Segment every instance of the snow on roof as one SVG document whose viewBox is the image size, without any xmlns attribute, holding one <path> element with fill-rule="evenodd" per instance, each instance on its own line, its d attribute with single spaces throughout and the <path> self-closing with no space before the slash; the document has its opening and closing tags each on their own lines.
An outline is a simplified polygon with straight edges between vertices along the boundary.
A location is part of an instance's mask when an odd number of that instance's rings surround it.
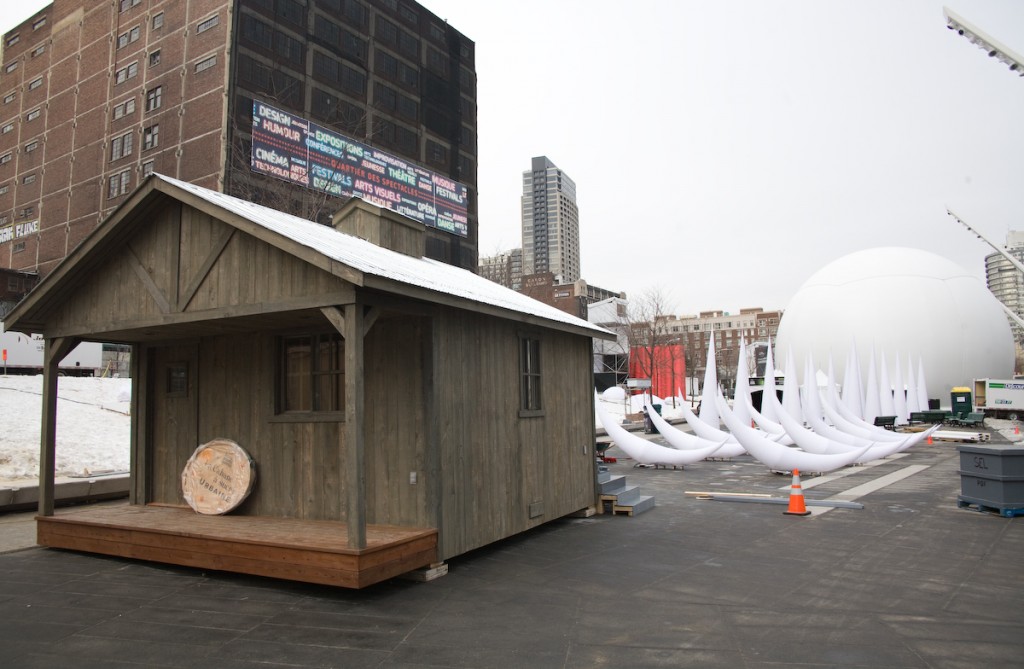
<svg viewBox="0 0 1024 669">
<path fill-rule="evenodd" d="M 152 177 L 159 179 L 320 253 L 360 272 L 445 294 L 576 327 L 604 335 L 611 334 L 607 330 L 463 269 L 428 258 L 416 258 L 381 247 L 328 226 L 159 174 Z"/>
</svg>

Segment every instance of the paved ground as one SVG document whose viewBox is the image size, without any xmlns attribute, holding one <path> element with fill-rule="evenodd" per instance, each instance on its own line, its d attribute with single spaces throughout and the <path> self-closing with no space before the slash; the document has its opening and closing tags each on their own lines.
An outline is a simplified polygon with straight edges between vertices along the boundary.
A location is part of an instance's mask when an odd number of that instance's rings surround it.
<svg viewBox="0 0 1024 669">
<path fill-rule="evenodd" d="M 520 667 L 693 667 L 714 668 L 823 667 L 991 668 L 1024 666 L 1024 528 L 1022 521 L 956 507 L 960 484 L 956 445 L 919 446 L 904 457 L 819 484 L 814 477 L 803 477 L 807 499 L 825 499 L 920 464 L 920 471 L 859 498 L 863 510 L 834 509 L 811 517 L 783 516 L 784 506 L 699 500 L 683 492 L 709 490 L 787 495 L 790 478 L 770 473 L 745 456 L 730 462 L 704 462 L 679 470 L 634 469 L 625 459 L 609 467 L 657 497 L 657 508 L 643 515 L 565 519 L 451 561 L 449 576 L 427 584 L 396 580 L 362 591 L 349 591 L 36 548 L 0 554 L 0 644 L 3 666 L 20 667 Z M 0 516 L 0 546 L 10 549 L 31 516 Z"/>
</svg>

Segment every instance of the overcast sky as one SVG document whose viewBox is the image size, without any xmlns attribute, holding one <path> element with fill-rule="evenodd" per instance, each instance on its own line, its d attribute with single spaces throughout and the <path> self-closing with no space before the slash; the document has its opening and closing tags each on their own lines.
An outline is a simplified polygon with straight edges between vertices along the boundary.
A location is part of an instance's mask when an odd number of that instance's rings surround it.
<svg viewBox="0 0 1024 669">
<path fill-rule="evenodd" d="M 658 286 L 669 295 L 678 314 L 745 307 L 784 308 L 805 280 L 830 261 L 857 250 L 879 246 L 910 246 L 936 253 L 983 277 L 983 257 L 991 250 L 946 214 L 947 206 L 999 244 L 1010 229 L 1024 229 L 1024 79 L 945 26 L 943 4 L 1017 53 L 1024 53 L 1024 2 L 1013 0 L 719 0 L 518 0 L 509 3 L 472 0 L 422 0 L 422 4 L 475 42 L 478 89 L 480 254 L 488 255 L 520 245 L 521 176 L 533 156 L 546 155 L 577 183 L 583 276 L 590 284 L 636 294 Z M 4 13 L 4 32 L 47 3 L 20 2 L 18 15 Z"/>
</svg>

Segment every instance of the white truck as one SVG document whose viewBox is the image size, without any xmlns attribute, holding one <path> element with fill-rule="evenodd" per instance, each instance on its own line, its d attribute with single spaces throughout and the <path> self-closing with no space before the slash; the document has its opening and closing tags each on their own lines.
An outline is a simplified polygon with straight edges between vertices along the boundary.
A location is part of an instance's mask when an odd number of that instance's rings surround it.
<svg viewBox="0 0 1024 669">
<path fill-rule="evenodd" d="M 0 348 L 3 352 L 0 356 L 0 374 L 39 374 L 43 373 L 44 341 L 41 335 L 28 335 L 17 332 L 5 331 L 0 336 Z M 59 373 L 69 376 L 100 376 L 103 371 L 103 355 L 101 343 L 85 342 L 73 349 L 59 364 Z"/>
<path fill-rule="evenodd" d="M 974 396 L 975 410 L 988 416 L 1013 420 L 1024 419 L 1024 379 L 975 379 L 974 384 Z"/>
</svg>

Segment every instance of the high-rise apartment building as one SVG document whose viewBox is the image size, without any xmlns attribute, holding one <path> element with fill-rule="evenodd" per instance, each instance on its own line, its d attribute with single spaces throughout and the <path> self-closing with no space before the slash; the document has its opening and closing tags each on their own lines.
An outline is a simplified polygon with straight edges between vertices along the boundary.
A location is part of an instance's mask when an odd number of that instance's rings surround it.
<svg viewBox="0 0 1024 669">
<path fill-rule="evenodd" d="M 1019 317 L 1024 317 L 1024 274 L 1011 264 L 1009 260 L 1000 253 L 993 253 L 985 256 L 986 283 L 989 289 L 998 300 Z M 1024 232 L 1010 230 L 1007 234 L 1005 247 L 1008 253 L 1019 261 L 1024 262 Z M 1017 343 L 1024 341 L 1024 331 L 1011 320 L 1011 328 Z"/>
<path fill-rule="evenodd" d="M 295 158 L 274 178 L 251 170 L 255 103 L 286 112 L 293 118 L 403 159 L 440 177 L 441 188 L 465 186 L 465 219 L 458 231 L 427 226 L 426 256 L 473 270 L 477 267 L 476 164 L 476 80 L 473 42 L 412 0 L 57 0 L 2 37 L 0 62 L 0 267 L 46 274 L 84 238 L 151 172 L 158 172 L 324 222 L 343 203 L 326 188 L 304 187 L 292 183 L 314 171 Z M 261 155 L 273 169 L 286 161 L 278 150 Z M 341 183 L 342 176 L 327 174 L 326 183 Z M 372 173 L 364 191 L 372 199 Z"/>
<path fill-rule="evenodd" d="M 573 283 L 581 277 L 579 236 L 579 220 L 575 183 L 545 156 L 533 157 L 531 169 L 523 173 L 522 218 L 523 276 L 548 272 L 554 274 L 556 283 L 561 284 Z"/>
</svg>

